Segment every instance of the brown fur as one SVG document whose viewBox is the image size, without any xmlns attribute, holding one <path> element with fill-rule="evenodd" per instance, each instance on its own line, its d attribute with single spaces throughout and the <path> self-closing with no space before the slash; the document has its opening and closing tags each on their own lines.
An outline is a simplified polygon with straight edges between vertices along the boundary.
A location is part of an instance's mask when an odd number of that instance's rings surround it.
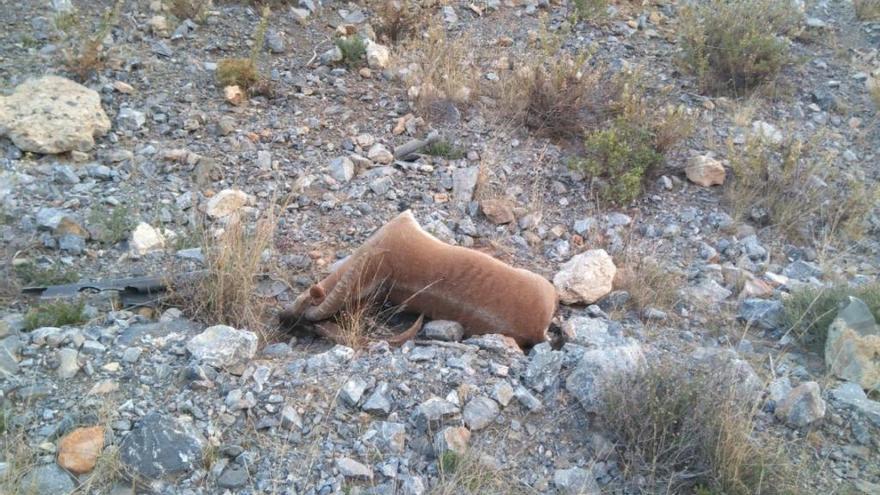
<svg viewBox="0 0 880 495">
<path fill-rule="evenodd" d="M 353 254 L 325 278 L 298 297 L 296 301 L 280 315 L 283 322 L 303 318 L 308 321 L 319 321 L 330 317 L 348 304 L 356 304 L 382 291 L 391 303 L 403 306 L 405 311 L 419 313 L 432 319 L 454 320 L 462 324 L 467 335 L 498 333 L 511 337 L 521 346 L 530 346 L 546 340 L 548 327 L 558 304 L 555 287 L 544 278 L 526 270 L 514 268 L 484 253 L 443 243 L 423 230 L 410 212 L 406 211 L 389 222 L 375 233 Z"/>
</svg>

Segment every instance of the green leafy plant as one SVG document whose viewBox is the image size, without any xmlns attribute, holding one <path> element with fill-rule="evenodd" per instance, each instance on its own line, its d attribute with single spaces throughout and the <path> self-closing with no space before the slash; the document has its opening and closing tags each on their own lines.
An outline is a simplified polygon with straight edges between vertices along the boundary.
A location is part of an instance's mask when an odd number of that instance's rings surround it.
<svg viewBox="0 0 880 495">
<path fill-rule="evenodd" d="M 107 244 L 115 244 L 124 240 L 128 237 L 135 225 L 134 217 L 133 213 L 129 207 L 125 205 L 121 205 L 114 208 L 109 213 L 105 210 L 101 208 L 93 208 L 90 213 L 88 219 L 90 225 L 95 226 L 97 231 L 99 240 Z"/>
<path fill-rule="evenodd" d="M 853 0 L 853 5 L 857 18 L 864 21 L 871 20 L 876 20 L 880 19 L 880 0 Z"/>
<path fill-rule="evenodd" d="M 74 302 L 60 301 L 43 304 L 29 310 L 26 314 L 24 320 L 24 329 L 28 331 L 47 326 L 58 327 L 69 325 L 77 325 L 85 322 L 86 320 L 84 312 L 85 302 L 81 300 Z"/>
<path fill-rule="evenodd" d="M 334 43 L 339 49 L 342 54 L 342 63 L 350 67 L 354 67 L 362 64 L 364 60 L 366 52 L 366 45 L 363 39 L 357 35 L 347 37 L 340 37 L 336 39 Z"/>
<path fill-rule="evenodd" d="M 438 140 L 425 147 L 423 151 L 426 155 L 437 156 L 450 160 L 458 160 L 465 156 L 464 150 L 456 146 L 452 143 L 446 140 Z"/>
<path fill-rule="evenodd" d="M 572 167 L 601 181 L 598 194 L 605 200 L 620 204 L 631 202 L 641 193 L 646 177 L 663 163 L 663 155 L 654 149 L 654 138 L 651 131 L 622 119 L 616 119 L 609 128 L 590 132 L 585 141 L 585 155 L 571 162 Z"/>
<path fill-rule="evenodd" d="M 575 22 L 582 20 L 589 20 L 606 15 L 609 3 L 608 0 L 573 0 L 571 16 Z"/>
<path fill-rule="evenodd" d="M 15 265 L 13 270 L 20 283 L 25 286 L 41 286 L 71 283 L 76 282 L 79 278 L 79 274 L 71 269 L 68 269 L 57 263 L 51 265 L 47 267 L 42 267 L 30 262 Z"/>
</svg>

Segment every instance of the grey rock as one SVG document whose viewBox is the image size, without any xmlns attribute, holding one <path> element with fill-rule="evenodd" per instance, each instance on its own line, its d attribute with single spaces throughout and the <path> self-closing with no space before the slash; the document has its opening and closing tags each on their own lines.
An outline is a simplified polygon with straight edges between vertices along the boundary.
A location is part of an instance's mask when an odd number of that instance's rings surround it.
<svg viewBox="0 0 880 495">
<path fill-rule="evenodd" d="M 281 414 L 281 426 L 289 430 L 298 429 L 296 430 L 302 429 L 303 424 L 300 416 L 296 409 L 289 405 L 285 405 L 282 409 Z"/>
<path fill-rule="evenodd" d="M 565 387 L 567 391 L 573 395 L 587 412 L 596 412 L 605 389 L 618 375 L 635 372 L 644 362 L 644 356 L 641 348 L 636 342 L 626 345 L 608 348 L 587 350 L 581 357 L 579 364 L 566 380 Z"/>
<path fill-rule="evenodd" d="M 510 384 L 506 381 L 500 381 L 493 386 L 492 393 L 492 398 L 503 407 L 506 407 L 510 402 L 514 395 L 514 391 Z"/>
<path fill-rule="evenodd" d="M 784 308 L 782 302 L 777 300 L 768 300 L 753 298 L 743 300 L 740 304 L 738 318 L 750 324 L 766 330 L 772 330 L 778 328 L 782 323 L 784 315 Z"/>
<path fill-rule="evenodd" d="M 63 251 L 65 251 L 73 255 L 79 255 L 83 253 L 86 247 L 85 239 L 77 235 L 71 234 L 66 234 L 58 237 L 58 248 Z"/>
<path fill-rule="evenodd" d="M 486 427 L 499 415 L 499 408 L 497 403 L 491 399 L 485 396 L 477 396 L 465 405 L 462 416 L 465 423 L 472 431 L 477 431 Z"/>
<path fill-rule="evenodd" d="M 19 354 L 23 344 L 20 338 L 16 335 L 11 335 L 4 338 L 0 342 L 0 378 L 7 378 L 18 373 L 19 369 L 18 361 L 19 359 Z"/>
<path fill-rule="evenodd" d="M 456 415 L 460 412 L 459 408 L 455 405 L 445 400 L 438 397 L 431 397 L 419 405 L 416 410 L 416 418 L 420 424 L 431 426 L 439 424 L 443 420 L 448 419 Z"/>
<path fill-rule="evenodd" d="M 817 383 L 811 381 L 802 384 L 790 391 L 784 399 L 777 404 L 775 411 L 776 416 L 790 426 L 799 428 L 804 427 L 817 421 L 823 418 L 825 414 L 826 406 L 825 402 L 821 397 L 820 388 Z"/>
<path fill-rule="evenodd" d="M 830 395 L 831 399 L 835 401 L 841 405 L 854 411 L 867 419 L 877 427 L 880 428 L 880 402 L 869 399 L 861 387 L 857 383 L 846 382 L 831 390 Z"/>
<path fill-rule="evenodd" d="M 877 358 L 880 353 L 880 326 L 875 321 L 872 312 L 862 300 L 849 296 L 843 304 L 828 330 L 825 347 L 825 362 L 830 372 L 839 378 L 859 384 L 866 390 L 880 389 L 880 362 Z"/>
<path fill-rule="evenodd" d="M 248 482 L 248 470 L 243 466 L 235 464 L 229 464 L 218 479 L 217 484 L 223 488 L 239 488 L 245 486 Z"/>
<path fill-rule="evenodd" d="M 339 396 L 342 401 L 352 407 L 356 406 L 360 400 L 363 394 L 369 385 L 366 381 L 359 377 L 354 377 L 346 382 L 341 389 L 339 393 Z"/>
<path fill-rule="evenodd" d="M 429 361 L 434 359 L 437 353 L 436 347 L 430 346 L 419 346 L 414 349 L 408 354 L 407 358 L 411 361 L 416 362 L 420 362 Z"/>
<path fill-rule="evenodd" d="M 454 342 L 460 341 L 463 337 L 464 333 L 463 325 L 455 321 L 439 320 L 433 320 L 424 325 L 424 330 L 425 336 L 429 339 Z"/>
<path fill-rule="evenodd" d="M 549 343 L 545 342 L 534 346 L 529 355 L 530 359 L 524 374 L 524 379 L 527 385 L 537 392 L 542 392 L 546 389 L 551 388 L 555 385 L 558 379 L 559 372 L 562 366 L 564 355 L 562 352 L 552 350 Z"/>
<path fill-rule="evenodd" d="M 123 352 L 122 359 L 123 361 L 129 363 L 133 363 L 137 362 L 143 352 L 142 348 L 138 347 L 129 347 Z"/>
<path fill-rule="evenodd" d="M 258 341 L 256 334 L 246 330 L 238 330 L 225 325 L 216 325 L 206 329 L 198 335 L 190 339 L 186 345 L 187 350 L 197 359 L 209 365 L 219 369 L 236 367 L 247 363 L 256 353 Z"/>
<path fill-rule="evenodd" d="M 38 466 L 24 476 L 21 481 L 21 493 L 30 493 L 52 495 L 64 495 L 72 492 L 75 487 L 74 482 L 70 475 L 55 463 Z"/>
<path fill-rule="evenodd" d="M 376 445 L 382 452 L 403 453 L 405 450 L 406 436 L 406 426 L 401 423 L 383 421 L 374 423 L 373 427 L 376 432 Z"/>
<path fill-rule="evenodd" d="M 140 129 L 146 122 L 146 117 L 144 113 L 128 107 L 123 107 L 116 116 L 116 122 L 119 127 L 123 129 L 132 131 Z"/>
<path fill-rule="evenodd" d="M 328 351 L 314 355 L 308 359 L 306 364 L 309 372 L 314 372 L 320 370 L 332 369 L 351 360 L 354 355 L 354 350 L 346 346 L 337 345 Z"/>
<path fill-rule="evenodd" d="M 149 479 L 159 479 L 185 473 L 201 466 L 205 441 L 191 426 L 154 412 L 141 419 L 127 436 L 122 440 L 119 450 L 121 462 L 134 473 Z"/>
<path fill-rule="evenodd" d="M 603 318 L 593 318 L 581 316 L 576 316 L 566 320 L 562 327 L 562 334 L 566 342 L 589 348 L 600 348 L 613 347 L 627 344 L 628 340 L 621 334 L 621 328 L 619 324 L 610 324 L 609 321 Z"/>
<path fill-rule="evenodd" d="M 67 348 L 58 350 L 57 354 L 59 365 L 56 371 L 59 377 L 63 379 L 68 379 L 74 377 L 81 368 L 78 358 L 79 353 L 75 349 Z"/>
<path fill-rule="evenodd" d="M 283 38 L 280 33 L 275 30 L 269 30 L 266 34 L 265 40 L 265 44 L 269 51 L 276 54 L 284 53 L 286 50 L 286 45 Z"/>
<path fill-rule="evenodd" d="M 372 470 L 367 466 L 350 458 L 344 457 L 336 460 L 336 466 L 339 471 L 344 477 L 348 478 L 364 480 L 372 480 L 373 476 Z"/>
<path fill-rule="evenodd" d="M 362 409 L 366 412 L 373 414 L 382 414 L 386 415 L 390 413 L 392 405 L 389 397 L 390 391 L 390 385 L 386 382 L 380 382 L 375 388 L 371 394 L 363 404 Z"/>
<path fill-rule="evenodd" d="M 573 495 L 599 495 L 601 491 L 591 470 L 576 467 L 567 469 L 558 469 L 554 472 L 553 481 L 556 488 L 559 493 Z"/>
<path fill-rule="evenodd" d="M 355 165 L 350 158 L 342 156 L 334 159 L 330 162 L 329 169 L 331 177 L 338 181 L 344 183 L 349 181 L 354 177 L 355 169 Z"/>
<path fill-rule="evenodd" d="M 474 192 L 479 176 L 479 167 L 456 168 L 452 173 L 453 185 L 453 196 L 456 201 L 465 203 L 472 200 Z"/>
<path fill-rule="evenodd" d="M 802 281 L 807 281 L 813 278 L 821 278 L 823 271 L 818 265 L 804 260 L 797 260 L 786 266 L 783 270 L 783 275 L 790 278 Z"/>
<path fill-rule="evenodd" d="M 540 400 L 531 393 L 528 389 L 521 385 L 517 385 L 514 391 L 514 395 L 523 406 L 531 412 L 535 412 L 542 409 L 543 405 Z"/>
<path fill-rule="evenodd" d="M 732 295 L 732 292 L 721 285 L 713 279 L 706 278 L 696 285 L 687 289 L 687 294 L 698 302 L 705 305 L 713 305 L 719 303 Z"/>
</svg>

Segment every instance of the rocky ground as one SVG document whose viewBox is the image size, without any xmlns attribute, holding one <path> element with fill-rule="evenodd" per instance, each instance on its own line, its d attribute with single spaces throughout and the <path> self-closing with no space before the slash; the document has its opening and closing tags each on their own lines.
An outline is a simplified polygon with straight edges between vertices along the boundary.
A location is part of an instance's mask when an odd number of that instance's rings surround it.
<svg viewBox="0 0 880 495">
<path fill-rule="evenodd" d="M 250 54 L 261 15 L 248 2 L 217 2 L 195 21 L 178 19 L 158 1 L 126 1 L 103 42 L 106 60 L 79 84 L 56 78 L 21 84 L 48 74 L 75 78 L 62 61 L 77 32 L 92 33 L 111 1 L 74 1 L 80 31 L 61 29 L 70 2 L 0 2 L 0 88 L 0 221 L 5 266 L 0 328 L 0 395 L 2 408 L 1 493 L 201 493 L 694 493 L 719 493 L 684 479 L 667 486 L 623 461 L 617 436 L 600 421 L 605 378 L 671 356 L 731 370 L 759 399 L 755 430 L 784 440 L 797 473 L 797 486 L 783 493 L 880 493 L 879 330 L 864 305 L 851 301 L 834 322 L 835 353 L 853 352 L 853 368 L 825 367 L 825 353 L 803 346 L 783 323 L 783 300 L 802 287 L 876 283 L 880 267 L 880 218 L 875 208 L 857 239 L 836 231 L 796 237 L 762 224 L 760 211 L 743 217 L 731 210 L 722 187 L 701 187 L 700 174 L 724 172 L 725 140 L 741 145 L 749 133 L 808 141 L 845 178 L 875 188 L 880 177 L 880 122 L 865 85 L 880 74 L 880 24 L 856 20 L 850 1 L 808 2 L 792 52 L 801 63 L 786 67 L 769 96 L 706 96 L 676 62 L 680 6 L 673 2 L 617 2 L 602 21 L 570 23 L 570 7 L 556 2 L 443 2 L 423 10 L 452 39 L 466 39 L 483 86 L 508 77 L 509 60 L 528 59 L 536 31 L 571 25 L 562 48 L 572 53 L 589 50 L 608 68 L 642 67 L 651 101 L 681 105 L 696 122 L 694 133 L 667 155 L 665 168 L 638 200 L 622 208 L 598 201 L 588 181 L 566 165 L 578 146 L 538 137 L 502 119 L 491 96 L 430 119 L 412 102 L 405 45 L 391 45 L 389 61 L 375 54 L 360 68 L 335 63 L 332 38 L 337 29 L 365 30 L 376 18 L 377 4 L 302 1 L 274 6 L 259 63 L 273 91 L 239 101 L 215 82 L 220 59 Z M 276 227 L 266 256 L 281 270 L 261 286 L 272 309 L 287 303 L 382 224 L 409 207 L 427 231 L 448 242 L 479 249 L 552 279 L 560 271 L 603 293 L 566 295 L 552 327 L 554 341 L 524 352 L 497 334 L 462 340 L 460 328 L 440 321 L 398 349 L 378 340 L 358 350 L 315 338 L 218 325 L 182 308 L 120 309 L 106 293 L 84 299 L 86 323 L 34 325 L 26 316 L 38 301 L 20 294 L 21 286 L 65 279 L 93 280 L 200 270 L 204 261 L 199 227 L 222 228 L 234 212 L 249 222 L 277 210 Z M 395 148 L 438 131 L 462 156 L 399 160 Z M 675 281 L 636 306 L 637 287 L 611 281 L 603 251 L 637 279 Z M 62 117 L 29 122 L 18 114 L 32 104 Z M 663 275 L 637 271 L 646 261 Z"/>
</svg>

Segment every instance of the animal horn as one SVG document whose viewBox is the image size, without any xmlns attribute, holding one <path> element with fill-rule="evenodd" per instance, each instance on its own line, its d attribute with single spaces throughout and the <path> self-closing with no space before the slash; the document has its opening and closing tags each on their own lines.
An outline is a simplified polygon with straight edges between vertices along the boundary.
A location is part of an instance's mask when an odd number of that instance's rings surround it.
<svg viewBox="0 0 880 495">
<path fill-rule="evenodd" d="M 310 307 L 306 309 L 305 314 L 306 318 L 311 321 L 318 321 L 328 318 L 339 311 L 344 304 L 346 299 L 350 294 L 352 281 L 361 276 L 367 261 L 369 257 L 367 251 L 354 254 L 351 265 L 329 293 L 319 305 Z"/>
</svg>

